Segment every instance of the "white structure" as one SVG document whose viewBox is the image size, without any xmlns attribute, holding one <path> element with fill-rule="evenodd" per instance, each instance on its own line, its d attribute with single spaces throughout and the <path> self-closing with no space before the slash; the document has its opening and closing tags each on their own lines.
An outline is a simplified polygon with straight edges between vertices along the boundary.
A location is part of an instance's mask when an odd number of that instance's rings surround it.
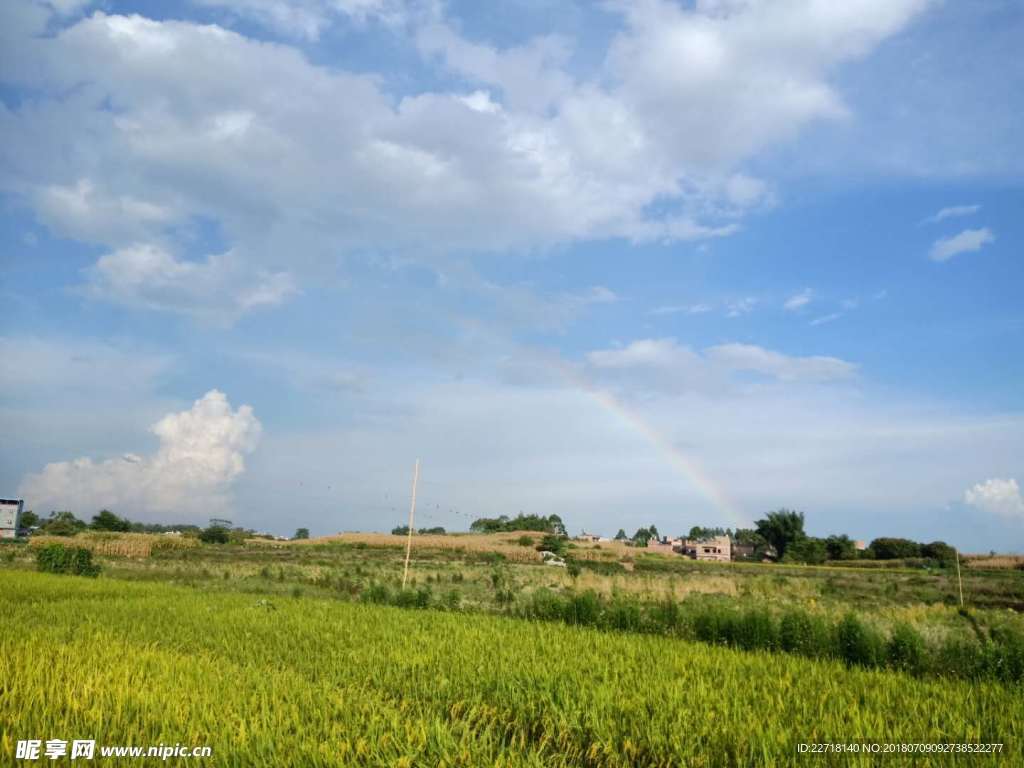
<svg viewBox="0 0 1024 768">
<path fill-rule="evenodd" d="M 4 499 L 0 499 L 0 538 L 16 538 L 20 524 L 20 520 L 23 509 L 24 500 Z"/>
</svg>

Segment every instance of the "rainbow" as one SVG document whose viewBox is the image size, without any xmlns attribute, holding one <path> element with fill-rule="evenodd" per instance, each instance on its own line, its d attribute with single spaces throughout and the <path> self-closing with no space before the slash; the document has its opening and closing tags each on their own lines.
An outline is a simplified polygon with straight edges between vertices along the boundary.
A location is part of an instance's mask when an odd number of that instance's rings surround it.
<svg viewBox="0 0 1024 768">
<path fill-rule="evenodd" d="M 612 414 L 640 435 L 657 450 L 675 472 L 683 477 L 690 486 L 695 489 L 735 528 L 749 527 L 750 523 L 721 486 L 702 465 L 699 460 L 683 451 L 639 414 L 627 407 L 610 392 L 595 385 L 578 370 L 562 361 L 549 359 L 543 360 L 547 366 L 556 370 L 565 381 L 596 403 L 606 412 Z"/>
</svg>

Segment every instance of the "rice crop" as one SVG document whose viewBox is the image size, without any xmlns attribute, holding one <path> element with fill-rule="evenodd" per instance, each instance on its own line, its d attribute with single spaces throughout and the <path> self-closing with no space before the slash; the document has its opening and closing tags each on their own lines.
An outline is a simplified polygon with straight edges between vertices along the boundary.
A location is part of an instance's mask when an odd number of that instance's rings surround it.
<svg viewBox="0 0 1024 768">
<path fill-rule="evenodd" d="M 213 758 L 192 762 L 206 765 L 401 766 L 709 766 L 806 764 L 796 750 L 799 742 L 1004 743 L 1002 755 L 959 755 L 957 763 L 1022 764 L 1024 690 L 996 681 L 972 682 L 918 679 L 897 672 L 850 668 L 836 662 L 694 644 L 666 637 L 601 632 L 553 623 L 311 599 L 203 592 L 170 585 L 7 571 L 0 599 L 0 752 L 11 759 L 18 738 L 95 738 L 100 744 L 191 744 L 212 746 Z M 814 754 L 814 765 L 945 765 L 949 756 Z M 144 760 L 121 759 L 119 765 L 143 764 Z"/>
</svg>

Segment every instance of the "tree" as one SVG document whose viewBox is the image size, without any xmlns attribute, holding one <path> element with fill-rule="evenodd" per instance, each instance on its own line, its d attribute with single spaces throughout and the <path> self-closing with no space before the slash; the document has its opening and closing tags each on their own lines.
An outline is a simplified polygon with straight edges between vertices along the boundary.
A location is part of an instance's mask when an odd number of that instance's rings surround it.
<svg viewBox="0 0 1024 768">
<path fill-rule="evenodd" d="M 87 527 L 84 521 L 79 520 L 71 511 L 53 511 L 42 527 L 46 534 L 60 536 L 73 536 Z"/>
<path fill-rule="evenodd" d="M 293 537 L 294 540 L 305 540 L 310 538 L 309 528 L 302 527 L 297 529 Z"/>
<path fill-rule="evenodd" d="M 766 544 L 765 539 L 755 529 L 737 529 L 733 536 L 735 543 L 744 545 L 761 546 Z"/>
<path fill-rule="evenodd" d="M 943 565 L 951 565 L 956 563 L 957 558 L 957 554 L 955 549 L 947 543 L 940 541 L 935 541 L 921 546 L 921 556 L 939 561 Z"/>
<path fill-rule="evenodd" d="M 623 541 L 629 539 L 624 529 L 620 528 L 614 538 L 617 541 Z"/>
<path fill-rule="evenodd" d="M 789 543 L 784 558 L 785 562 L 794 562 L 812 564 L 823 564 L 829 555 L 825 540 L 812 537 L 803 537 Z"/>
<path fill-rule="evenodd" d="M 857 553 L 855 542 L 846 535 L 831 535 L 825 539 L 825 544 L 827 551 L 828 560 L 852 560 L 857 558 Z"/>
<path fill-rule="evenodd" d="M 226 528 L 222 526 L 213 525 L 202 530 L 199 535 L 199 539 L 205 543 L 220 544 L 224 544 L 228 543 L 231 537 L 231 532 Z"/>
<path fill-rule="evenodd" d="M 713 538 L 719 536 L 728 535 L 728 530 L 720 527 L 711 527 L 693 526 L 688 534 L 688 538 L 695 540 L 704 540 Z"/>
<path fill-rule="evenodd" d="M 480 518 L 473 521 L 469 527 L 472 532 L 489 534 L 493 533 L 517 531 L 535 531 L 560 535 L 566 535 L 566 529 L 562 520 L 558 515 L 553 514 L 547 517 L 532 514 L 526 515 L 521 513 L 514 518 L 502 515 L 497 518 Z"/>
<path fill-rule="evenodd" d="M 639 528 L 632 538 L 634 545 L 639 546 L 646 546 L 649 541 L 652 537 L 652 534 L 649 528 Z"/>
<path fill-rule="evenodd" d="M 873 540 L 869 546 L 876 559 L 883 560 L 915 558 L 922 556 L 921 545 L 914 541 L 902 538 L 883 537 Z"/>
<path fill-rule="evenodd" d="M 20 520 L 21 526 L 25 528 L 32 528 L 37 526 L 40 522 L 38 515 L 31 510 L 27 510 L 22 513 Z"/>
<path fill-rule="evenodd" d="M 124 532 L 131 530 L 131 523 L 126 519 L 119 517 L 107 509 L 103 509 L 93 517 L 90 526 L 93 530 Z"/>
<path fill-rule="evenodd" d="M 566 537 L 555 534 L 546 534 L 541 541 L 536 547 L 537 551 L 549 551 L 560 556 L 564 556 L 566 549 L 567 542 Z"/>
<path fill-rule="evenodd" d="M 804 530 L 804 513 L 783 508 L 776 511 L 767 513 L 766 517 L 755 522 L 756 530 L 775 550 L 777 558 L 781 560 L 785 555 L 786 550 L 791 543 L 806 537 Z"/>
</svg>

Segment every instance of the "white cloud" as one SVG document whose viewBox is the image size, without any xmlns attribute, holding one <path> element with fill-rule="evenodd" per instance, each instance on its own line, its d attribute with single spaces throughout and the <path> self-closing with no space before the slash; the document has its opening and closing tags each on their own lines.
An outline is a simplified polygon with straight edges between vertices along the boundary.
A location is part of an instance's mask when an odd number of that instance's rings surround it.
<svg viewBox="0 0 1024 768">
<path fill-rule="evenodd" d="M 372 18 L 388 24 L 400 24 L 405 18 L 404 3 L 399 0 L 191 0 L 197 5 L 220 8 L 276 30 L 288 36 L 315 40 L 338 16 L 362 23 Z"/>
<path fill-rule="evenodd" d="M 636 391 L 648 388 L 661 391 L 697 391 L 709 394 L 728 392 L 743 379 L 736 374 L 757 373 L 771 381 L 785 383 L 822 383 L 852 379 L 858 370 L 856 365 L 834 357 L 820 356 L 791 356 L 754 345 L 735 343 L 712 346 L 699 353 L 671 338 L 636 340 L 625 346 L 591 351 L 585 357 L 594 374 L 610 374 L 617 381 Z"/>
<path fill-rule="evenodd" d="M 356 74 L 312 63 L 294 47 L 253 40 L 216 26 L 98 13 L 49 34 L 37 34 L 23 17 L 12 18 L 4 78 L 36 95 L 1 110 L 3 191 L 23 196 L 57 233 L 104 243 L 114 251 L 139 243 L 159 243 L 167 252 L 185 250 L 173 240 L 197 218 L 216 223 L 233 253 L 245 254 L 245 268 L 275 276 L 346 254 L 399 249 L 427 261 L 446 251 L 526 248 L 588 239 L 699 240 L 732 234 L 746 211 L 771 200 L 770 184 L 743 172 L 740 165 L 762 149 L 790 138 L 811 121 L 844 115 L 842 101 L 829 82 L 834 65 L 862 55 L 904 26 L 926 4 L 924 0 L 862 0 L 838 5 L 796 0 L 780 6 L 700 4 L 695 10 L 655 1 L 617 6 L 624 23 L 592 77 L 569 74 L 570 42 L 545 36 L 505 49 L 465 40 L 442 21 L 422 27 L 415 43 L 466 82 L 466 87 L 392 95 L 374 74 Z M 373 0 L 209 0 L 313 37 L 333 15 L 379 19 L 403 12 L 397 3 Z M 150 297 L 135 306 L 164 306 Z"/>
<path fill-rule="evenodd" d="M 844 313 L 840 312 L 835 312 L 818 317 L 810 321 L 809 326 L 816 326 L 833 322 L 843 317 Z"/>
<path fill-rule="evenodd" d="M 125 454 L 117 458 L 98 461 L 85 457 L 69 461 L 47 464 L 41 472 L 25 476 L 18 491 L 36 510 L 70 509 L 84 515 L 106 506 L 135 519 L 152 519 L 158 515 L 172 515 L 179 519 L 193 518 L 199 509 L 202 513 L 227 511 L 231 503 L 231 486 L 245 470 L 243 455 L 252 451 L 258 441 L 261 428 L 250 406 L 244 405 L 233 411 L 224 394 L 213 389 L 186 411 L 168 414 L 152 426 L 151 431 L 161 441 L 158 450 L 152 455 Z"/>
<path fill-rule="evenodd" d="M 985 245 L 995 241 L 995 236 L 989 228 L 981 228 L 977 229 L 967 229 L 953 236 L 936 240 L 932 247 L 929 255 L 933 261 L 944 262 L 962 253 L 975 252 L 979 250 Z"/>
<path fill-rule="evenodd" d="M 713 306 L 707 303 L 700 302 L 688 305 L 669 305 L 659 306 L 649 310 L 648 314 L 659 316 L 679 314 L 682 313 L 694 315 L 707 313 L 713 310 Z"/>
<path fill-rule="evenodd" d="M 793 311 L 800 310 L 811 302 L 813 297 L 812 289 L 808 288 L 792 296 L 786 300 L 783 306 L 788 311 Z"/>
<path fill-rule="evenodd" d="M 732 371 L 752 371 L 776 378 L 781 381 L 810 381 L 821 382 L 848 379 L 855 375 L 858 366 L 841 359 L 827 356 L 789 356 L 751 344 L 730 343 L 709 348 L 706 353 L 709 360 Z"/>
<path fill-rule="evenodd" d="M 981 204 L 975 204 L 971 205 L 963 205 L 946 207 L 941 209 L 933 215 L 925 219 L 925 223 L 938 223 L 946 219 L 962 217 L 972 215 L 978 212 L 981 208 Z"/>
<path fill-rule="evenodd" d="M 38 190 L 35 194 L 37 212 L 41 220 L 53 229 L 83 241 L 105 243 L 143 237 L 149 232 L 171 224 L 178 216 L 170 206 L 136 198 L 129 194 L 111 195 L 97 188 L 91 180 L 83 178 L 69 185 L 52 184 Z"/>
<path fill-rule="evenodd" d="M 993 478 L 976 484 L 964 492 L 964 502 L 971 506 L 990 513 L 1013 519 L 1024 519 L 1024 500 L 1016 479 L 1001 479 Z"/>
<path fill-rule="evenodd" d="M 733 162 L 770 144 L 788 139 L 813 120 L 842 118 L 847 112 L 841 96 L 827 83 L 830 69 L 841 62 L 862 56 L 880 41 L 899 30 L 928 4 L 926 0 L 899 0 L 895 3 L 867 0 L 845 3 L 788 2 L 784 3 L 700 3 L 691 11 L 671 2 L 651 1 L 617 4 L 627 19 L 628 30 L 613 41 L 609 66 L 621 84 L 615 93 L 635 110 L 650 130 L 655 143 L 681 161 L 701 167 Z"/>
<path fill-rule="evenodd" d="M 739 317 L 752 311 L 758 302 L 757 298 L 751 297 L 746 297 L 733 300 L 726 303 L 726 316 L 732 318 Z"/>
<path fill-rule="evenodd" d="M 265 270 L 249 270 L 235 252 L 211 255 L 203 262 L 182 261 L 158 246 L 138 244 L 123 248 L 103 256 L 87 271 L 88 281 L 84 289 L 89 296 L 129 306 L 187 314 L 209 322 L 230 323 L 246 312 L 258 308 L 278 305 L 297 292 L 292 276 L 285 272 L 270 273 Z"/>
</svg>

